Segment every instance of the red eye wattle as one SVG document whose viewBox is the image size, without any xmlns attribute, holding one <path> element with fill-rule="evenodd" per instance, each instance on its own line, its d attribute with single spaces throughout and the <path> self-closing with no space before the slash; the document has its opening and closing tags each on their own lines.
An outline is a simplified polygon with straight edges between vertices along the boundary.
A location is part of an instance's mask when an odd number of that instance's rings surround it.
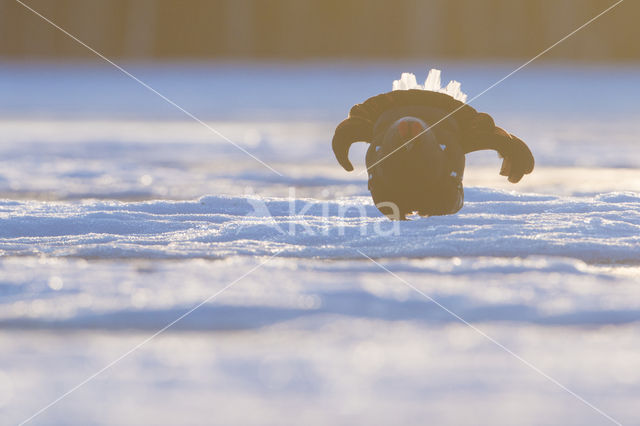
<svg viewBox="0 0 640 426">
<path fill-rule="evenodd" d="M 417 121 L 413 120 L 404 120 L 400 122 L 399 121 L 397 129 L 400 136 L 408 140 L 415 137 L 424 131 L 424 127 Z"/>
</svg>

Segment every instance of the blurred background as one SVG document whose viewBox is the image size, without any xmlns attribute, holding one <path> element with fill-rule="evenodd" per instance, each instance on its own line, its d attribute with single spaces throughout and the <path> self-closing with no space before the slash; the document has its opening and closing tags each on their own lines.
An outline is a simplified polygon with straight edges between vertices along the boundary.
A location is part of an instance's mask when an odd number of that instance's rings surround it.
<svg viewBox="0 0 640 426">
<path fill-rule="evenodd" d="M 5 165 L 0 182 L 0 195 L 12 198 L 64 199 L 91 196 L 144 199 L 164 197 L 189 199 L 211 193 L 239 193 L 244 186 L 263 194 L 285 193 L 288 185 L 297 185 L 303 196 L 368 195 L 361 176 L 346 174 L 336 165 L 329 144 L 336 124 L 344 118 L 352 105 L 389 89 L 402 72 L 413 72 L 421 82 L 431 67 L 442 69 L 443 84 L 457 79 L 477 110 L 490 112 L 501 126 L 513 129 L 534 148 L 538 167 L 640 167 L 640 157 L 635 153 L 638 116 L 640 39 L 640 2 L 624 1 L 486 93 L 497 81 L 615 4 L 615 0 L 211 0 L 30 0 L 23 3 L 109 58 L 190 113 L 203 120 L 248 151 L 284 171 L 288 178 L 273 181 L 270 171 L 238 149 L 41 18 L 16 0 L 0 0 L 0 166 Z M 483 152 L 469 156 L 468 166 L 487 166 L 487 179 L 471 180 L 480 173 L 469 173 L 470 185 L 505 186 L 495 173 L 495 153 Z M 568 185 L 540 182 L 537 174 L 514 189 L 573 193 L 584 176 Z M 355 144 L 352 153 L 356 167 L 362 167 L 365 144 Z M 590 191 L 602 181 L 591 179 L 580 191 Z M 104 179 L 104 169 L 117 168 L 120 172 Z M 154 176 L 153 185 L 141 184 L 141 176 Z M 180 178 L 167 174 L 166 165 L 170 163 Z M 601 144 L 603 133 L 615 151 Z M 625 178 L 625 189 L 638 187 Z M 130 163 L 121 167 L 122 156 Z M 324 180 L 331 175 L 333 186 Z"/>
<path fill-rule="evenodd" d="M 105 55 L 114 58 L 141 59 L 214 59 L 223 58 L 292 60 L 322 58 L 364 59 L 432 57 L 462 59 L 520 59 L 532 57 L 615 2 L 610 0 L 344 0 L 30 0 L 25 2 Z M 636 22 L 640 12 L 640 2 L 628 1 L 618 10 L 613 10 L 607 18 L 594 22 L 587 31 L 552 50 L 542 60 L 613 61 L 637 60 L 640 56 L 640 30 Z M 0 0 L 0 55 L 13 58 L 89 58 L 92 54 L 40 20 L 13 0 Z"/>
</svg>

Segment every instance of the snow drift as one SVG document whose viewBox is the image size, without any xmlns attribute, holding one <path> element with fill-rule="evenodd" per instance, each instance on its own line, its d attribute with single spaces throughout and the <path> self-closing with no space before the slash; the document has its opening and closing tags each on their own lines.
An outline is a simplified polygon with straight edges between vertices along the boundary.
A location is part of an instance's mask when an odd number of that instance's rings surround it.
<svg viewBox="0 0 640 426">
<path fill-rule="evenodd" d="M 34 255 L 116 258 L 223 258 L 236 255 L 271 255 L 278 251 L 286 257 L 338 259 L 360 257 L 358 249 L 374 257 L 491 256 L 524 257 L 534 255 L 571 257 L 590 262 L 621 263 L 637 263 L 640 258 L 640 195 L 633 193 L 611 193 L 594 196 L 574 197 L 528 194 L 480 188 L 467 188 L 465 206 L 457 215 L 416 219 L 400 223 L 390 222 L 379 214 L 368 197 L 349 197 L 336 201 L 260 197 L 208 196 L 192 201 L 158 201 L 140 202 L 94 201 L 72 202 L 0 201 L 0 254 L 17 256 Z"/>
</svg>

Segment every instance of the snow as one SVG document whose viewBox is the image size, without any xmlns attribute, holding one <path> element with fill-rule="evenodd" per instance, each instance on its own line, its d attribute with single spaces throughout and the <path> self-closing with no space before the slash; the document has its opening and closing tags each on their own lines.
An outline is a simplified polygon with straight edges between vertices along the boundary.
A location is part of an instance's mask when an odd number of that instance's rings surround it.
<svg viewBox="0 0 640 426">
<path fill-rule="evenodd" d="M 412 89 L 433 91 L 446 94 L 462 102 L 466 102 L 468 95 L 461 91 L 461 83 L 454 80 L 450 81 L 443 89 L 441 86 L 441 70 L 431 68 L 423 86 L 418 83 L 415 75 L 411 73 L 402 73 L 400 80 L 394 80 L 392 86 L 392 90 L 408 90 Z"/>
<path fill-rule="evenodd" d="M 240 196 L 206 196 L 196 200 L 132 202 L 104 201 L 51 202 L 29 201 L 0 201 L 0 254 L 31 257 L 36 255 L 116 258 L 222 258 L 239 255 L 268 256 L 279 252 L 282 257 L 335 259 L 359 257 L 359 250 L 376 257 L 485 256 L 507 256 L 524 257 L 535 255 L 570 257 L 593 263 L 636 263 L 640 256 L 640 194 L 627 192 L 609 193 L 591 197 L 563 197 L 517 193 L 483 188 L 467 188 L 465 208 L 459 215 L 416 219 L 402 223 L 390 222 L 378 212 L 369 197 L 346 197 L 334 201 L 326 200 L 263 197 L 254 195 Z"/>
<path fill-rule="evenodd" d="M 269 258 L 261 257 L 231 256 L 213 263 L 201 258 L 174 262 L 157 262 L 150 256 L 125 262 L 109 258 L 93 265 L 90 259 L 38 257 L 26 256 L 4 260 L 2 271 L 6 281 L 1 287 L 3 296 L 0 324 L 12 328 L 53 328 L 158 329 L 238 277 L 238 272 L 251 270 Z M 590 265 L 574 259 L 531 256 L 524 258 L 478 257 L 425 258 L 385 260 L 384 265 L 468 321 L 474 322 L 495 321 L 531 323 L 550 325 L 601 325 L 631 323 L 640 319 L 640 304 L 636 282 L 640 272 L 638 265 L 614 269 L 600 265 Z M 255 328 L 296 318 L 312 319 L 328 315 L 394 321 L 417 321 L 429 324 L 457 322 L 449 314 L 371 262 L 344 260 L 325 262 L 280 256 L 266 263 L 255 276 L 249 276 L 225 292 L 223 297 L 200 308 L 175 326 L 175 330 L 206 330 Z M 88 272 L 94 282 L 87 283 Z"/>
<path fill-rule="evenodd" d="M 623 424 L 636 423 L 640 376 L 640 175 L 636 136 L 640 131 L 635 104 L 640 87 L 636 68 L 563 67 L 555 65 L 527 68 L 475 101 L 473 106 L 494 116 L 497 123 L 528 142 L 536 156 L 536 170 L 514 186 L 498 175 L 500 161 L 494 153 L 473 153 L 465 173 L 465 206 L 457 215 L 390 223 L 372 206 L 363 173 L 365 144 L 354 144 L 355 173 L 346 173 L 334 162 L 329 143 L 334 127 L 354 104 L 384 90 L 394 74 L 418 64 L 344 64 L 280 65 L 232 64 L 134 65 L 126 67 L 282 174 L 278 175 L 109 68 L 85 65 L 39 64 L 1 64 L 0 69 L 0 319 L 0 418 L 2 424 L 18 424 L 128 351 L 136 350 L 36 417 L 32 424 L 422 424 L 426 419 L 435 424 L 609 424 L 607 419 L 430 301 L 430 297 Z M 480 92 L 518 65 L 443 65 L 471 94 Z M 204 301 L 208 301 L 152 340 L 147 338 Z"/>
</svg>

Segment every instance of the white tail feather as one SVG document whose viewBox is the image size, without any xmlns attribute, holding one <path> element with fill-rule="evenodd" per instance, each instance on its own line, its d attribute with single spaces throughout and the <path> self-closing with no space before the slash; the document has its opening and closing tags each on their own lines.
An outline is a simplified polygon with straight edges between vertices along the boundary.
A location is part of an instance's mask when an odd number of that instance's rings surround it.
<svg viewBox="0 0 640 426">
<path fill-rule="evenodd" d="M 441 88 L 441 71 L 437 69 L 431 69 L 425 81 L 424 86 L 417 83 L 417 80 L 414 74 L 410 73 L 402 73 L 401 79 L 393 81 L 392 90 L 408 90 L 413 89 L 426 90 L 443 93 L 452 96 L 453 98 L 462 102 L 466 102 L 467 96 L 461 89 L 461 83 L 454 80 L 450 81 L 445 88 Z"/>
</svg>

